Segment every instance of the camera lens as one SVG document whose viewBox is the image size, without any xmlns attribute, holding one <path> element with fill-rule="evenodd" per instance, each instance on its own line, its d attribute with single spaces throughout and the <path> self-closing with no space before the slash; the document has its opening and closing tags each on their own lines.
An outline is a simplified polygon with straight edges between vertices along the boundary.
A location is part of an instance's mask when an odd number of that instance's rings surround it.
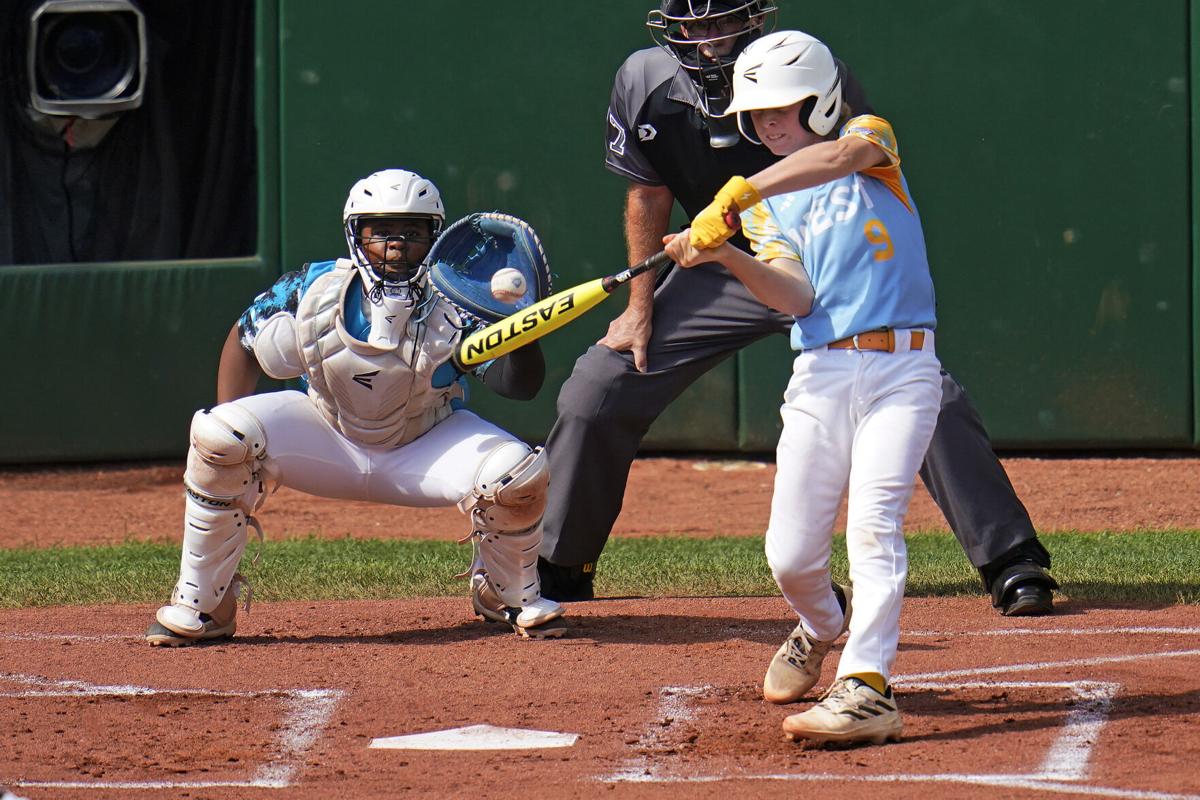
<svg viewBox="0 0 1200 800">
<path fill-rule="evenodd" d="M 127 14 L 69 13 L 49 17 L 40 37 L 38 52 L 38 67 L 42 84 L 53 94 L 63 100 L 118 97 L 126 90 L 136 73 L 138 58 L 138 43 Z"/>
</svg>

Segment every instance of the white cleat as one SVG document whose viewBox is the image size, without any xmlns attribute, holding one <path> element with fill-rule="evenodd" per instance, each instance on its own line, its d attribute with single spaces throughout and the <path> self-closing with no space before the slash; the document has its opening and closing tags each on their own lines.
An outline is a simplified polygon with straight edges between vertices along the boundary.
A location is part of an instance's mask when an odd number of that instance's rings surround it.
<svg viewBox="0 0 1200 800">
<path fill-rule="evenodd" d="M 517 634 L 524 638 L 561 638 L 567 633 L 567 625 L 563 619 L 564 609 L 559 603 L 542 597 L 528 605 L 519 608 L 506 606 L 490 584 L 484 573 L 478 572 L 471 577 L 471 591 L 472 603 L 475 613 L 486 621 L 510 625 Z"/>
<path fill-rule="evenodd" d="M 902 723 L 891 688 L 883 695 L 858 678 L 847 677 L 837 680 L 825 693 L 818 704 L 804 712 L 787 717 L 781 725 L 788 738 L 794 741 L 801 739 L 822 743 L 848 744 L 869 743 L 879 745 L 889 741 L 901 741 Z"/>
<path fill-rule="evenodd" d="M 835 585 L 835 591 L 840 590 L 844 614 L 844 621 L 838 636 L 829 641 L 820 641 L 810 638 L 802 624 L 798 624 L 773 657 L 764 679 L 763 690 L 764 699 L 775 704 L 786 704 L 796 702 L 806 695 L 818 682 L 824 658 L 838 638 L 848 629 L 852 610 L 852 589 L 848 586 Z"/>
<path fill-rule="evenodd" d="M 216 608 L 207 613 L 176 604 L 168 604 L 159 608 L 145 635 L 147 642 L 152 646 L 179 647 L 202 641 L 232 637 L 236 630 L 237 601 L 244 586 L 248 590 L 249 585 L 240 574 L 235 574 L 230 586 Z"/>
</svg>

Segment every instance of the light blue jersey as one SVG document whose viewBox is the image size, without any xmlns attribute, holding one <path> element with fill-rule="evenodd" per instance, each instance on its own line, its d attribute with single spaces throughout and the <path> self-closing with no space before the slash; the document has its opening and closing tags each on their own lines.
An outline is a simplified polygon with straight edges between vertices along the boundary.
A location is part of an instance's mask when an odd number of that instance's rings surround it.
<svg viewBox="0 0 1200 800">
<path fill-rule="evenodd" d="M 846 123 L 839 136 L 859 136 L 879 146 L 892 157 L 890 163 L 812 188 L 767 198 L 742 214 L 742 226 L 759 261 L 786 258 L 802 263 L 816 292 L 809 315 L 797 317 L 791 333 L 791 346 L 797 350 L 815 348 L 852 335 L 879 329 L 934 328 L 936 323 L 934 292 L 920 219 L 901 171 L 891 125 L 875 116 L 857 116 Z"/>
</svg>

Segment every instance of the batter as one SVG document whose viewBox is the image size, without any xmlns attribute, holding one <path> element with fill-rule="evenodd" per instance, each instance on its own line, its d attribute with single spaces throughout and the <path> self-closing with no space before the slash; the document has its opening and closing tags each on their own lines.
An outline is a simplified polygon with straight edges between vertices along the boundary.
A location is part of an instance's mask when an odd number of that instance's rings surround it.
<svg viewBox="0 0 1200 800">
<path fill-rule="evenodd" d="M 900 610 L 907 570 L 903 522 L 917 474 L 937 421 L 941 397 L 941 367 L 934 350 L 935 300 L 921 224 L 900 165 L 894 134 L 887 121 L 872 115 L 852 116 L 843 99 L 837 66 L 828 48 L 807 34 L 787 30 L 762 37 L 738 56 L 734 71 L 734 94 L 731 108 L 745 137 L 760 140 L 783 160 L 747 180 L 735 176 L 696 219 L 687 235 L 667 237 L 669 253 L 684 267 L 715 258 L 764 303 L 794 316 L 790 342 L 797 353 L 781 410 L 783 423 L 766 548 L 769 565 L 782 593 L 801 621 L 771 660 L 764 682 L 764 698 L 777 704 L 797 701 L 817 683 L 823 656 L 843 631 L 850 630 L 834 682 L 816 707 L 785 719 L 784 731 L 796 737 L 843 742 L 898 740 L 903 726 L 888 682 L 897 652 Z M 847 547 L 852 587 L 832 587 L 829 564 L 833 527 L 842 496 L 848 492 Z M 755 258 L 725 242 L 735 231 L 733 211 L 742 211 L 741 222 Z"/>
</svg>

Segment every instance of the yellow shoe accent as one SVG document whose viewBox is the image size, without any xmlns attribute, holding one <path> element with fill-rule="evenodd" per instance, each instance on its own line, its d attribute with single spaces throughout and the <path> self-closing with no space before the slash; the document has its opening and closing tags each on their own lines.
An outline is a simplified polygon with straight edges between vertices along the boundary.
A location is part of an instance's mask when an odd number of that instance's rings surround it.
<svg viewBox="0 0 1200 800">
<path fill-rule="evenodd" d="M 856 678 L 864 682 L 877 692 L 882 695 L 886 694 L 887 688 L 887 682 L 881 673 L 866 672 L 864 673 L 856 673 L 842 676 L 848 678 Z"/>
</svg>

